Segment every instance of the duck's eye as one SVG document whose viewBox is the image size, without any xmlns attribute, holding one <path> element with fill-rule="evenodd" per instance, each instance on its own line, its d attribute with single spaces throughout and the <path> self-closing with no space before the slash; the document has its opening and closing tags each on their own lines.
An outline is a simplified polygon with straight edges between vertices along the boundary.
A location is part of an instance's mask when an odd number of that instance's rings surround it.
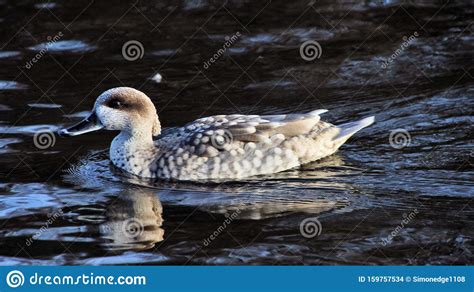
<svg viewBox="0 0 474 292">
<path fill-rule="evenodd" d="M 109 101 L 108 104 L 109 107 L 112 108 L 116 109 L 125 107 L 127 105 L 121 101 L 117 99 L 113 99 Z"/>
</svg>

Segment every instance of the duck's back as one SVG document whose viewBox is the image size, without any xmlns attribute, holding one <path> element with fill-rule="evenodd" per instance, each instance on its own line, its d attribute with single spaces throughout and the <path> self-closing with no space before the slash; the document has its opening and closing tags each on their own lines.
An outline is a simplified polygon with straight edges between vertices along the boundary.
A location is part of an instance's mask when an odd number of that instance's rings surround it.
<svg viewBox="0 0 474 292">
<path fill-rule="evenodd" d="M 157 160 L 155 170 L 157 177 L 168 179 L 192 180 L 211 179 L 236 179 L 256 175 L 273 173 L 289 169 L 304 163 L 315 160 L 331 154 L 340 146 L 338 142 L 331 141 L 331 137 L 337 135 L 338 129 L 331 124 L 320 121 L 319 114 L 326 110 L 319 110 L 304 114 L 276 115 L 259 116 L 255 115 L 220 115 L 199 119 L 181 128 L 174 129 L 161 136 L 156 142 L 161 154 Z"/>
</svg>

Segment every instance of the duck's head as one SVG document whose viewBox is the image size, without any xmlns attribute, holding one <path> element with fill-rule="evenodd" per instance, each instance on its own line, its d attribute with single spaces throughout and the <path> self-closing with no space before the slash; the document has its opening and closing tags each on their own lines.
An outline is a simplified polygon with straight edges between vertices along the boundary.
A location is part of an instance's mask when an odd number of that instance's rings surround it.
<svg viewBox="0 0 474 292">
<path fill-rule="evenodd" d="M 142 92 L 132 88 L 126 87 L 116 87 L 108 90 L 104 92 L 97 98 L 90 116 L 73 126 L 59 131 L 59 135 L 64 136 L 74 136 L 102 129 L 123 131 L 132 135 L 159 135 L 161 131 L 161 127 L 158 118 L 155 107 L 149 97 Z"/>
</svg>

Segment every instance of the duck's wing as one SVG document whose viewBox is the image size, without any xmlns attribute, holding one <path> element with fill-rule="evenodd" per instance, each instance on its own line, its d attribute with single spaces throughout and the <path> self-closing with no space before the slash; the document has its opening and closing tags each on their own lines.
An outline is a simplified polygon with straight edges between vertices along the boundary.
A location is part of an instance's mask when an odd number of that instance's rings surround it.
<svg viewBox="0 0 474 292">
<path fill-rule="evenodd" d="M 187 175 L 218 178 L 231 177 L 237 177 L 282 171 L 299 165 L 298 155 L 288 148 L 277 147 L 287 139 L 296 136 L 310 139 L 318 125 L 326 123 L 321 123 L 319 115 L 326 110 L 319 110 L 304 114 L 272 115 L 219 115 L 198 119 L 161 137 L 156 141 L 157 147 L 163 149 L 164 157 L 160 157 L 159 163 L 165 165 L 165 161 L 170 160 L 173 164 L 180 165 L 181 171 Z M 295 139 L 294 143 L 298 143 L 298 139 Z"/>
<path fill-rule="evenodd" d="M 197 120 L 188 124 L 180 129 L 183 138 L 194 144 L 199 144 L 201 141 L 205 143 L 209 141 L 218 143 L 230 140 L 234 141 L 251 142 L 264 142 L 271 138 L 272 135 L 281 134 L 287 137 L 292 137 L 309 133 L 320 120 L 320 115 L 328 110 L 316 110 L 311 112 L 302 114 L 270 115 L 242 115 L 238 114 L 230 115 L 220 115 L 197 119 Z"/>
</svg>

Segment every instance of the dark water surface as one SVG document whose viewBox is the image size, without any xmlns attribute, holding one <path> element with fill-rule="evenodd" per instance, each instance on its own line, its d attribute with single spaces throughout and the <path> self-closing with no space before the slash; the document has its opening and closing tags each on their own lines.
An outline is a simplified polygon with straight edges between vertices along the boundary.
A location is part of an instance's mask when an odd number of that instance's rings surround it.
<svg viewBox="0 0 474 292">
<path fill-rule="evenodd" d="M 473 122 L 474 118 L 473 20 L 474 6 L 468 1 L 249 1 L 210 2 L 205 0 L 185 1 L 137 1 L 57 1 L 0 1 L 0 264 L 218 264 L 330 264 L 473 264 L 474 174 Z M 66 139 L 51 135 L 39 137 L 84 117 L 96 98 L 105 89 L 125 85 L 141 89 L 154 100 L 164 127 L 179 126 L 204 115 L 237 113 L 262 114 L 296 112 L 325 107 L 330 110 L 323 118 L 337 124 L 375 114 L 377 122 L 348 141 L 337 154 L 301 168 L 270 176 L 229 183 L 172 183 L 140 181 L 126 176 L 110 166 L 106 151 L 115 133 L 102 132 Z M 300 55 L 300 46 L 309 39 L 320 43 L 321 58 L 306 62 Z M 138 41 L 143 47 L 143 57 L 131 62 L 122 55 L 122 46 L 129 41 Z M 226 42 L 232 42 L 222 55 L 219 51 Z M 152 79 L 158 72 L 163 77 L 160 83 Z"/>
</svg>

